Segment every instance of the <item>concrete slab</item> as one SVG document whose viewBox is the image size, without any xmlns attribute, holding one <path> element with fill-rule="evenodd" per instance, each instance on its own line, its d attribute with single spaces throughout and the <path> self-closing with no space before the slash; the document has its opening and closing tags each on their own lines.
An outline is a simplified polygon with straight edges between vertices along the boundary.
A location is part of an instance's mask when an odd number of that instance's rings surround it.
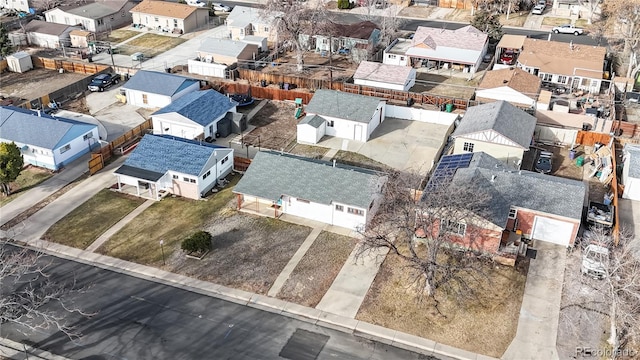
<svg viewBox="0 0 640 360">
<path fill-rule="evenodd" d="M 299 318 L 305 318 L 305 321 L 314 320 L 315 322 L 319 318 L 323 311 L 317 309 L 308 307 L 293 303 L 287 302 L 283 310 L 282 314 L 287 316 Z"/>
<path fill-rule="evenodd" d="M 249 301 L 247 305 L 251 307 L 257 308 L 266 311 L 279 314 L 283 311 L 285 306 L 287 302 L 282 300 L 262 295 L 258 294 L 254 294 Z"/>
<path fill-rule="evenodd" d="M 399 347 L 411 350 L 416 348 L 421 350 L 427 354 L 431 354 L 435 348 L 436 342 L 431 340 L 402 332 L 397 331 L 395 335 L 393 345 Z"/>
<path fill-rule="evenodd" d="M 358 325 L 359 321 L 354 319 L 326 312 L 322 312 L 318 318 L 317 323 L 325 327 L 337 329 L 342 331 L 346 330 L 353 331 Z"/>
<path fill-rule="evenodd" d="M 60 117 L 74 120 L 85 123 L 96 125 L 98 126 L 98 133 L 101 140 L 105 140 L 107 137 L 107 131 L 103 124 L 96 119 L 95 117 L 88 115 L 67 110 L 59 110 L 55 115 L 56 117 Z"/>
<path fill-rule="evenodd" d="M 355 329 L 354 334 L 369 339 L 374 340 L 388 344 L 393 344 L 397 331 L 387 328 L 382 327 L 377 325 L 364 322 L 360 321 L 357 325 Z"/>
</svg>

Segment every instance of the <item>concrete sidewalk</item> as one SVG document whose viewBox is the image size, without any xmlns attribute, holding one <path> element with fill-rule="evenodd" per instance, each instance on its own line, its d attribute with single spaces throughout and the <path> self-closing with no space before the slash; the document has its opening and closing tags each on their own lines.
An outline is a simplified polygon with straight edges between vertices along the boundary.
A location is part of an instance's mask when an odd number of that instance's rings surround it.
<svg viewBox="0 0 640 360">
<path fill-rule="evenodd" d="M 0 226 L 5 224 L 33 206 L 75 180 L 88 171 L 88 161 L 91 155 L 87 154 L 74 161 L 58 173 L 35 187 L 22 194 L 7 204 L 0 208 Z"/>
<path fill-rule="evenodd" d="M 516 335 L 503 356 L 502 360 L 555 360 L 559 359 L 556 347 L 557 334 L 566 260 L 566 248 L 559 245 L 538 241 L 536 245 L 537 253 L 537 258 L 531 260 L 528 272 Z"/>
<path fill-rule="evenodd" d="M 157 202 L 153 200 L 147 200 L 142 204 L 132 211 L 97 238 L 92 244 L 88 246 L 86 250 L 92 252 L 96 250 L 118 231 L 120 230 L 127 224 L 150 206 Z"/>
</svg>

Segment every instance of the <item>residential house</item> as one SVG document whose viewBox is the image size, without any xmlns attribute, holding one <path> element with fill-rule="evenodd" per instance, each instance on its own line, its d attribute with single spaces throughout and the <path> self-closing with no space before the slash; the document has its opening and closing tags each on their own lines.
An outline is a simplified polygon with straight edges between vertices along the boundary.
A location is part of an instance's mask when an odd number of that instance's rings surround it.
<svg viewBox="0 0 640 360">
<path fill-rule="evenodd" d="M 473 75 L 477 71 L 488 48 L 488 35 L 470 25 L 454 30 L 449 30 L 440 28 L 424 27 L 418 27 L 412 40 L 397 39 L 385 49 L 382 63 L 396 65 L 405 65 L 419 68 L 424 67 L 435 70 L 455 70 Z"/>
<path fill-rule="evenodd" d="M 69 2 L 69 5 L 60 6 L 51 10 L 45 11 L 44 15 L 47 22 L 69 25 L 81 25 L 84 30 L 96 33 L 100 33 L 114 30 L 125 25 L 131 24 L 132 19 L 129 11 L 134 7 L 135 3 L 128 0 L 85 0 L 87 1 Z"/>
<path fill-rule="evenodd" d="M 448 231 L 451 235 L 450 240 L 455 245 L 473 248 L 497 256 L 501 262 L 513 265 L 518 254 L 524 254 L 525 243 L 541 241 L 557 244 L 568 247 L 574 245 L 581 221 L 586 191 L 586 185 L 581 181 L 551 176 L 523 170 L 511 171 L 500 161 L 483 152 L 477 152 L 466 154 L 444 156 L 436 168 L 424 191 L 423 199 L 429 196 L 441 186 L 455 188 L 460 187 L 486 198 L 484 206 L 479 212 L 463 221 L 455 220 L 455 225 L 443 217 L 430 231 Z M 419 238 L 428 236 L 428 231 L 419 228 L 415 235 Z"/>
<path fill-rule="evenodd" d="M 30 7 L 29 0 L 0 0 L 0 8 L 8 9 L 12 9 L 21 12 L 25 13 L 29 13 Z"/>
<path fill-rule="evenodd" d="M 276 12 L 272 15 L 265 16 L 264 9 L 241 6 L 235 6 L 226 19 L 226 23 L 229 33 L 229 37 L 233 40 L 241 40 L 246 36 L 253 36 L 266 37 L 270 42 L 275 40 L 276 35 L 271 26 L 274 17 L 280 14 Z"/>
<path fill-rule="evenodd" d="M 528 38 L 524 40 L 523 50 L 518 57 L 517 66 L 541 78 L 543 85 L 569 88 L 573 90 L 583 90 L 598 94 L 604 81 L 605 58 L 608 51 L 603 47 L 543 40 Z"/>
<path fill-rule="evenodd" d="M 161 108 L 167 106 L 173 101 L 191 92 L 200 90 L 200 82 L 197 80 L 162 72 L 138 70 L 132 78 L 125 83 L 122 88 L 125 92 L 127 103 L 136 106 L 147 108 Z"/>
<path fill-rule="evenodd" d="M 624 186 L 622 198 L 640 201 L 640 145 L 632 144 L 629 143 L 624 145 L 623 154 L 623 160 L 622 183 Z"/>
<path fill-rule="evenodd" d="M 515 65 L 524 45 L 524 41 L 527 37 L 523 35 L 518 35 L 504 34 L 501 38 L 496 47 L 495 54 L 494 64 L 492 68 L 494 70 L 508 68 Z"/>
<path fill-rule="evenodd" d="M 468 108 L 460 123 L 452 135 L 454 142 L 454 154 L 459 154 L 475 152 L 484 152 L 505 163 L 508 168 L 519 169 L 525 151 L 529 150 L 533 137 L 537 118 L 529 114 L 505 101 L 499 101 Z"/>
<path fill-rule="evenodd" d="M 82 30 L 73 30 L 69 33 L 70 37 L 71 47 L 81 47 L 85 48 L 89 46 L 89 43 L 95 41 L 95 35 L 94 33 Z"/>
<path fill-rule="evenodd" d="M 62 46 L 70 46 L 71 42 L 70 33 L 75 30 L 79 30 L 81 27 L 53 23 L 37 20 L 32 20 L 24 27 L 24 31 L 27 36 L 27 40 L 30 45 L 34 46 L 54 49 L 59 48 Z"/>
<path fill-rule="evenodd" d="M 136 195 L 156 200 L 160 200 L 163 194 L 168 193 L 193 199 L 199 199 L 203 197 L 218 184 L 218 180 L 227 176 L 233 170 L 233 149 L 213 145 L 206 143 L 168 136 L 152 135 L 145 135 L 121 167 L 114 172 L 118 183 L 118 190 L 128 192 L 130 185 L 136 188 Z"/>
<path fill-rule="evenodd" d="M 317 52 L 336 54 L 349 55 L 354 61 L 359 62 L 367 59 L 374 50 L 380 39 L 380 30 L 376 24 L 370 21 L 363 21 L 358 23 L 348 24 L 333 23 L 327 28 L 331 30 L 314 35 L 309 39 L 309 35 L 301 35 L 308 48 L 312 49 Z"/>
<path fill-rule="evenodd" d="M 149 28 L 165 32 L 180 33 L 180 34 L 192 32 L 209 24 L 209 10 L 205 8 L 197 7 L 184 4 L 161 1 L 149 0 L 145 0 L 130 10 L 133 23 Z"/>
<path fill-rule="evenodd" d="M 485 74 L 475 93 L 475 100 L 481 102 L 490 102 L 502 100 L 506 101 L 516 106 L 529 109 L 536 108 L 536 104 L 541 88 L 541 79 L 519 68 L 513 67 L 504 69 L 488 71 Z"/>
<path fill-rule="evenodd" d="M 250 44 L 243 41 L 238 41 L 216 38 L 207 38 L 201 44 L 197 52 L 200 59 L 205 62 L 223 64 L 229 66 L 235 64 L 239 61 L 246 60 L 254 60 L 259 53 L 258 45 Z"/>
<path fill-rule="evenodd" d="M 153 130 L 154 134 L 163 134 L 188 139 L 209 139 L 217 137 L 218 129 L 218 122 L 223 119 L 228 112 L 235 113 L 237 104 L 224 95 L 214 90 L 210 89 L 208 90 L 191 92 L 181 97 L 170 104 L 152 114 Z"/>
<path fill-rule="evenodd" d="M 374 216 L 379 206 L 380 192 L 385 178 L 372 171 L 283 153 L 262 151 L 257 153 L 250 166 L 233 190 L 237 197 L 238 210 L 253 212 L 278 217 L 284 214 L 288 214 L 354 230 L 364 229 Z"/>
<path fill-rule="evenodd" d="M 435 6 L 444 8 L 463 9 L 471 9 L 475 7 L 474 2 L 470 0 L 416 0 L 416 4 L 420 3 L 421 4 Z"/>
<path fill-rule="evenodd" d="M 402 91 L 408 91 L 415 85 L 416 73 L 416 69 L 405 66 L 384 64 L 376 62 L 362 61 L 359 65 L 353 76 L 354 82 L 357 85 L 369 86 Z"/>
<path fill-rule="evenodd" d="M 100 148 L 98 130 L 96 125 L 84 123 L 64 118 L 57 117 L 34 111 L 15 107 L 1 106 L 0 111 L 0 142 L 14 142 L 21 150 L 25 163 L 53 170 L 57 170 L 89 152 L 91 148 Z"/>
<path fill-rule="evenodd" d="M 385 100 L 379 98 L 331 90 L 320 89 L 316 92 L 305 109 L 306 117 L 297 124 L 297 138 L 298 142 L 315 144 L 325 135 L 351 140 L 366 142 L 370 137 L 375 128 L 385 119 Z"/>
<path fill-rule="evenodd" d="M 581 114 L 567 113 L 545 110 L 537 110 L 535 114 L 536 118 L 536 126 L 533 139 L 537 142 L 556 144 L 561 144 L 568 147 L 574 146 L 577 142 L 578 133 L 586 129 L 592 132 L 597 132 L 609 134 L 613 131 L 613 121 L 595 116 Z"/>
</svg>

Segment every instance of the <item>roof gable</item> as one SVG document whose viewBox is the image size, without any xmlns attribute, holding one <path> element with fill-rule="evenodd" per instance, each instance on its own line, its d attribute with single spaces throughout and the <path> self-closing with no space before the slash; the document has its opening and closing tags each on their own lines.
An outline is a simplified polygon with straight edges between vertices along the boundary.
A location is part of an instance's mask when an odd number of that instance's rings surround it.
<svg viewBox="0 0 640 360">
<path fill-rule="evenodd" d="M 479 86 L 480 89 L 492 89 L 507 86 L 531 98 L 536 98 L 540 91 L 542 79 L 519 68 L 512 67 L 504 69 L 488 71 L 485 74 Z"/>
<path fill-rule="evenodd" d="M 172 113 L 177 113 L 194 122 L 202 126 L 206 126 L 221 117 L 234 108 L 237 104 L 225 96 L 214 90 L 210 89 L 208 90 L 191 92 L 181 97 L 165 107 L 155 112 L 153 115 L 158 115 Z"/>
<path fill-rule="evenodd" d="M 303 199 L 326 205 L 336 202 L 361 208 L 368 209 L 378 190 L 381 177 L 375 172 L 363 169 L 338 165 L 334 166 L 330 163 L 292 155 L 272 152 L 258 152 L 245 174 L 235 187 L 234 192 L 276 201 L 284 195 Z"/>
<path fill-rule="evenodd" d="M 69 25 L 60 24 L 38 20 L 32 20 L 24 27 L 25 33 L 38 33 L 43 34 L 54 35 L 58 36 L 63 34 L 68 28 L 72 27 L 77 29 L 77 27 L 73 27 Z"/>
<path fill-rule="evenodd" d="M 465 135 L 492 130 L 516 143 L 523 148 L 528 149 L 535 129 L 536 118 L 511 104 L 504 101 L 500 101 L 476 106 L 468 108 L 459 125 L 451 136 L 456 137 L 464 137 Z"/>
<path fill-rule="evenodd" d="M 369 123 L 373 115 L 377 109 L 382 99 L 373 97 L 343 92 L 331 90 L 322 89 L 316 91 L 310 102 L 305 109 L 307 113 L 336 118 L 360 122 Z"/>
<path fill-rule="evenodd" d="M 269 24 L 275 16 L 282 14 L 279 12 L 273 12 L 272 14 L 268 14 L 262 9 L 243 6 L 235 6 L 227 18 L 227 22 L 228 26 L 243 28 L 251 24 Z"/>
<path fill-rule="evenodd" d="M 236 41 L 228 39 L 214 38 L 206 38 L 199 47 L 198 51 L 216 55 L 220 55 L 224 56 L 235 57 L 239 56 L 247 47 L 252 46 L 257 46 L 244 42 L 240 41 Z M 256 50 L 257 53 L 257 47 Z"/>
<path fill-rule="evenodd" d="M 440 45 L 445 47 L 479 51 L 483 50 L 485 44 L 488 39 L 487 35 L 470 25 L 455 30 L 450 30 L 446 29 L 420 26 L 417 29 L 412 42 L 412 46 L 416 46 L 419 44 L 424 44 L 431 49 L 436 50 Z"/>
<path fill-rule="evenodd" d="M 523 49 L 518 58 L 518 63 L 522 66 L 537 68 L 544 73 L 557 74 L 569 76 L 580 75 L 601 79 L 603 72 L 603 63 L 607 52 L 606 48 L 602 47 L 552 41 L 548 41 L 526 38 L 524 41 Z"/>
<path fill-rule="evenodd" d="M 186 4 L 175 3 L 162 1 L 149 0 L 145 0 L 130 10 L 131 13 L 141 13 L 162 16 L 180 19 L 186 19 L 198 10 L 208 10 L 203 8 L 199 8 L 194 6 L 190 6 Z"/>
<path fill-rule="evenodd" d="M 171 96 L 183 89 L 193 84 L 198 82 L 198 80 L 188 78 L 172 74 L 161 72 L 143 70 L 139 70 L 134 76 L 123 85 L 123 89 L 135 90 L 167 96 Z"/>
</svg>

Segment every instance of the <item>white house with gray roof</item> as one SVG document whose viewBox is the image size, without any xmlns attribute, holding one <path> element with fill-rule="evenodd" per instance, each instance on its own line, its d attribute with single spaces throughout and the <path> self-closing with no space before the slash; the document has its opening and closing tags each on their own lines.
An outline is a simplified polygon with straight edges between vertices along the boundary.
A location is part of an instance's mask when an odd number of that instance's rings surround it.
<svg viewBox="0 0 640 360">
<path fill-rule="evenodd" d="M 204 196 L 217 184 L 219 179 L 226 177 L 233 170 L 233 149 L 195 141 L 163 135 L 145 135 L 121 167 L 114 172 L 118 182 L 118 190 L 128 192 L 131 187 L 135 187 L 135 195 L 160 201 L 163 193 L 168 193 L 193 199 L 199 199 Z"/>
<path fill-rule="evenodd" d="M 353 230 L 364 229 L 379 207 L 381 189 L 386 178 L 373 171 L 286 154 L 274 152 L 258 152 L 244 175 L 233 190 L 237 197 L 237 205 L 239 210 L 277 217 L 283 214 L 289 214 Z"/>
<path fill-rule="evenodd" d="M 622 183 L 624 186 L 623 198 L 640 201 L 640 145 L 628 143 L 630 144 L 625 144 L 623 151 L 623 162 Z"/>
<path fill-rule="evenodd" d="M 225 21 L 229 33 L 229 37 L 233 40 L 241 40 L 246 36 L 253 36 L 266 37 L 270 41 L 275 41 L 275 31 L 272 31 L 271 23 L 275 17 L 281 14 L 280 12 L 275 12 L 267 15 L 262 9 L 243 6 L 235 6 Z"/>
<path fill-rule="evenodd" d="M 53 23 L 39 20 L 32 20 L 24 27 L 24 31 L 27 36 L 27 40 L 30 45 L 47 48 L 59 48 L 62 46 L 70 46 L 71 42 L 70 33 L 71 31 L 80 29 L 80 27 Z"/>
<path fill-rule="evenodd" d="M 98 129 L 96 125 L 79 122 L 74 120 L 47 115 L 41 112 L 37 112 L 20 108 L 3 106 L 0 110 L 0 142 L 13 142 L 20 148 L 25 163 L 53 170 L 57 170 L 90 151 L 90 148 L 100 147 Z"/>
<path fill-rule="evenodd" d="M 127 0 L 82 0 L 84 1 L 71 2 L 67 5 L 59 6 L 44 13 L 46 21 L 59 24 L 72 25 L 81 25 L 83 29 L 91 32 L 98 33 L 114 30 L 124 25 L 128 25 L 132 23 L 132 17 L 129 11 L 135 6 L 134 2 Z"/>
<path fill-rule="evenodd" d="M 241 61 L 253 60 L 259 55 L 259 45 L 245 42 L 218 38 L 207 38 L 202 43 L 197 52 L 196 60 L 188 59 L 189 72 L 202 75 L 225 78 L 227 67 L 235 64 Z"/>
<path fill-rule="evenodd" d="M 351 140 L 366 142 L 376 128 L 385 119 L 385 100 L 379 98 L 331 90 L 321 89 L 316 92 L 305 109 L 306 115 L 297 125 L 297 142 L 315 144 L 325 135 Z"/>
<path fill-rule="evenodd" d="M 483 151 L 506 164 L 511 168 L 519 169 L 525 152 L 529 149 L 534 133 L 536 122 L 536 118 L 504 100 L 468 108 L 452 136 L 455 140 L 453 154 L 458 154 Z"/>
<path fill-rule="evenodd" d="M 416 75 L 416 69 L 406 66 L 385 64 L 376 62 L 362 61 L 359 65 L 353 76 L 354 84 L 403 91 L 409 91 L 415 85 Z"/>
<path fill-rule="evenodd" d="M 136 106 L 147 108 L 161 108 L 168 105 L 173 101 L 191 92 L 200 90 L 200 82 L 197 80 L 163 72 L 140 70 L 121 87 L 125 92 L 127 103 Z"/>
<path fill-rule="evenodd" d="M 212 89 L 207 90 L 192 92 L 174 101 L 170 104 L 152 114 L 153 130 L 154 134 L 163 134 L 188 139 L 193 139 L 197 138 L 201 139 L 214 138 L 218 132 L 218 122 L 224 118 L 228 112 L 236 113 L 236 103 L 224 95 Z"/>
</svg>

